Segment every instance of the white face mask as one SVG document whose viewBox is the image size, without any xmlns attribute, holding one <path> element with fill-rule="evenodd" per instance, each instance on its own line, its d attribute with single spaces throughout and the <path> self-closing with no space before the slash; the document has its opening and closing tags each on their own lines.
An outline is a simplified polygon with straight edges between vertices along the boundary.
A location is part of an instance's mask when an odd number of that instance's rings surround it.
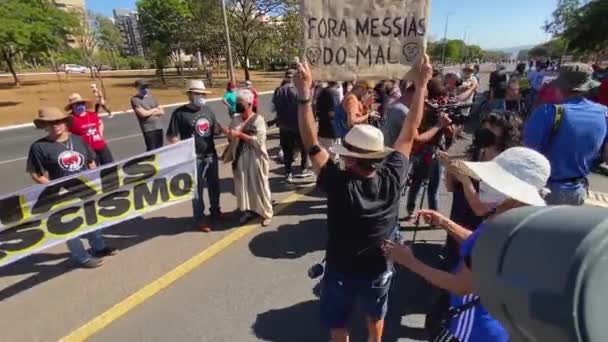
<svg viewBox="0 0 608 342">
<path fill-rule="evenodd" d="M 493 189 L 493 188 L 482 182 L 481 181 L 479 192 L 479 198 L 482 203 L 486 204 L 489 208 L 494 209 L 504 202 L 509 199 L 509 197 Z"/>
<path fill-rule="evenodd" d="M 194 95 L 192 98 L 192 104 L 196 106 L 201 107 L 205 105 L 206 104 L 206 100 L 203 96 L 199 95 Z"/>
</svg>

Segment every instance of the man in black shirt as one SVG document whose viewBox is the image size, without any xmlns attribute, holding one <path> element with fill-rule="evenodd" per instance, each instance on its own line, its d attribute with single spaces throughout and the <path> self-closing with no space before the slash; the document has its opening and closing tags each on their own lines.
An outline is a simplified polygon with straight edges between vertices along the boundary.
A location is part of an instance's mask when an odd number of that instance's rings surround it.
<svg viewBox="0 0 608 342">
<path fill-rule="evenodd" d="M 301 173 L 299 177 L 304 178 L 314 175 L 307 167 L 308 159 L 298 129 L 297 102 L 297 95 L 293 80 L 293 70 L 288 70 L 285 75 L 285 78 L 281 86 L 275 90 L 272 100 L 277 116 L 277 124 L 279 128 L 280 141 L 280 145 L 284 155 L 283 160 L 285 168 L 285 179 L 289 184 L 293 179 L 293 173 L 292 166 L 294 159 L 294 153 L 297 148 L 301 154 Z"/>
<path fill-rule="evenodd" d="M 299 130 L 315 171 L 318 175 L 319 185 L 327 194 L 328 237 L 326 271 L 322 282 L 321 307 L 321 319 L 331 332 L 332 342 L 348 341 L 349 336 L 346 327 L 355 300 L 359 298 L 368 320 L 369 341 L 380 342 L 382 337 L 388 293 L 394 269 L 382 253 L 381 246 L 385 240 L 395 238 L 398 223 L 399 203 L 401 193 L 406 183 L 410 152 L 421 121 L 424 105 L 424 90 L 432 76 L 432 68 L 429 62 L 429 57 L 425 56 L 415 80 L 416 90 L 412 100 L 411 109 L 405 120 L 401 132 L 394 145 L 394 150 L 384 146 L 383 132 L 372 126 L 364 124 L 353 127 L 345 137 L 341 145 L 337 145 L 332 148 L 344 161 L 346 167 L 343 171 L 329 156 L 328 152 L 318 145 L 318 140 L 315 133 L 310 90 L 312 82 L 312 75 L 307 64 L 298 65 L 297 87 L 299 108 Z"/>
<path fill-rule="evenodd" d="M 214 136 L 223 130 L 217 121 L 215 115 L 206 104 L 205 96 L 210 93 L 201 80 L 191 81 L 188 92 L 189 103 L 178 108 L 173 112 L 167 132 L 167 138 L 170 143 L 177 143 L 180 139 L 184 140 L 194 137 L 195 148 L 197 156 L 197 195 L 193 200 L 193 216 L 199 229 L 204 232 L 211 232 L 210 222 L 205 219 L 203 193 L 206 182 L 210 204 L 210 220 L 222 219 L 222 214 L 220 208 L 220 194 L 218 160 L 217 153 L 215 147 Z"/>
<path fill-rule="evenodd" d="M 36 128 L 47 130 L 47 135 L 31 145 L 28 157 L 26 170 L 37 184 L 47 184 L 54 180 L 76 174 L 86 170 L 96 168 L 95 154 L 89 146 L 79 137 L 70 133 L 68 129 L 68 124 L 71 118 L 59 109 L 55 108 L 42 108 L 34 122 Z M 99 230 L 85 235 L 93 251 L 93 257 L 87 252 L 79 238 L 68 240 L 67 245 L 73 259 L 85 268 L 94 268 L 102 265 L 102 257 L 113 255 L 118 252 L 114 249 L 106 246 Z"/>
<path fill-rule="evenodd" d="M 322 89 L 317 100 L 317 106 L 316 106 L 319 123 L 318 134 L 320 145 L 325 148 L 328 149 L 336 143 L 336 136 L 332 122 L 335 113 L 335 109 L 340 103 L 340 96 L 338 88 L 337 90 L 338 82 L 328 82 L 328 86 Z"/>
</svg>

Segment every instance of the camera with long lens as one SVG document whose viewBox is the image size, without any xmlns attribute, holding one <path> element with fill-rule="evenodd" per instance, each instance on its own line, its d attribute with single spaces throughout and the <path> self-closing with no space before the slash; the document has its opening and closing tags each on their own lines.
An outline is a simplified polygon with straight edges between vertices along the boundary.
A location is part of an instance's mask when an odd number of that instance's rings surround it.
<svg viewBox="0 0 608 342">
<path fill-rule="evenodd" d="M 463 114 L 463 110 L 471 108 L 474 105 L 471 103 L 466 104 L 460 103 L 452 103 L 444 105 L 440 105 L 427 100 L 426 103 L 427 111 L 429 114 L 434 116 L 437 121 L 441 113 L 447 113 L 448 117 L 454 124 L 461 125 L 467 122 L 471 116 Z"/>
</svg>

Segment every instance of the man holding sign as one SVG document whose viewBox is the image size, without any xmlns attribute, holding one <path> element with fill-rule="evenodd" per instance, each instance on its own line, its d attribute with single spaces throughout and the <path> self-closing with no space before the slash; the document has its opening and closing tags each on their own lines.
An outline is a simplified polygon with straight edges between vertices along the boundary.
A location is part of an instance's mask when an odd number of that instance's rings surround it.
<svg viewBox="0 0 608 342">
<path fill-rule="evenodd" d="M 296 85 L 298 92 L 300 133 L 318 177 L 320 187 L 327 193 L 328 237 L 326 270 L 322 283 L 321 308 L 321 320 L 331 331 L 332 342 L 347 342 L 350 337 L 346 328 L 355 300 L 359 299 L 367 317 L 370 341 L 381 342 L 388 300 L 388 292 L 394 271 L 393 266 L 382 254 L 381 247 L 383 239 L 398 239 L 397 223 L 401 193 L 406 183 L 409 158 L 418 127 L 421 123 L 424 105 L 424 91 L 433 71 L 427 55 L 415 79 L 416 91 L 413 97 L 411 110 L 394 145 L 394 149 L 385 147 L 382 132 L 373 126 L 362 124 L 353 127 L 340 145 L 334 146 L 332 150 L 338 153 L 344 161 L 347 169 L 341 170 L 337 163 L 330 159 L 328 151 L 320 147 L 315 130 L 315 125 L 311 102 L 312 74 L 307 64 L 299 64 Z"/>
</svg>

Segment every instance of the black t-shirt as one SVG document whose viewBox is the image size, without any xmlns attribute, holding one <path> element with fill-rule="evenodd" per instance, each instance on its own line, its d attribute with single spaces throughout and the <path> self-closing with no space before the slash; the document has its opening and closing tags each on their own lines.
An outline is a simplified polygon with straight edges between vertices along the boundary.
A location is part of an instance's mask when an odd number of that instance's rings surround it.
<svg viewBox="0 0 608 342">
<path fill-rule="evenodd" d="M 196 154 L 203 157 L 216 154 L 214 139 L 214 134 L 218 131 L 219 127 L 215 115 L 211 109 L 204 105 L 201 109 L 194 109 L 187 104 L 178 108 L 173 112 L 167 132 L 167 136 L 179 136 L 183 141 L 194 136 L 195 140 Z"/>
<path fill-rule="evenodd" d="M 95 161 L 95 153 L 80 137 L 70 134 L 70 138 L 65 142 L 50 141 L 47 137 L 40 139 L 31 145 L 28 157 L 26 169 L 27 173 L 35 173 L 41 175 L 48 173 L 49 180 L 54 180 L 81 172 L 87 169 L 90 162 Z"/>
<path fill-rule="evenodd" d="M 381 247 L 383 241 L 390 238 L 398 223 L 399 203 L 402 190 L 406 182 L 409 160 L 399 152 L 392 152 L 379 167 L 375 176 L 370 178 L 362 178 L 342 170 L 330 159 L 319 175 L 319 185 L 327 194 L 328 242 L 326 254 L 328 268 L 349 275 L 372 277 L 380 275 L 387 270 L 387 261 L 382 252 Z"/>
<path fill-rule="evenodd" d="M 493 90 L 495 99 L 504 99 L 506 94 L 507 86 L 507 74 L 502 71 L 494 71 L 490 76 L 490 88 Z"/>
<path fill-rule="evenodd" d="M 319 95 L 317 102 L 317 109 L 319 121 L 319 129 L 318 133 L 319 137 L 333 139 L 337 138 L 332 124 L 332 119 L 329 115 L 329 112 L 333 112 L 340 103 L 339 91 L 333 88 L 327 87 L 322 90 Z"/>
</svg>

